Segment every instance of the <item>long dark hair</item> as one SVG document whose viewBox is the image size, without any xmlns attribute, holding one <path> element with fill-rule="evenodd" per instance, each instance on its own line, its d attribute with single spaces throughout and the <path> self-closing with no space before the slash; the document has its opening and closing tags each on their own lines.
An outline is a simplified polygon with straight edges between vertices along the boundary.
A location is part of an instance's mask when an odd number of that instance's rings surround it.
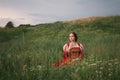
<svg viewBox="0 0 120 80">
<path fill-rule="evenodd" d="M 76 33 L 74 32 L 69 33 L 71 34 L 72 33 L 74 35 L 75 39 L 76 43 L 78 38 Z"/>
</svg>

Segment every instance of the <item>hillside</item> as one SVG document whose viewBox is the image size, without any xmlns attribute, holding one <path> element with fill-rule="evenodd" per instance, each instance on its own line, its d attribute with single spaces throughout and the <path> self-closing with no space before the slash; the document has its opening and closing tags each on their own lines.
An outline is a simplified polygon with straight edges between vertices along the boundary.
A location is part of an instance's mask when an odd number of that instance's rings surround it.
<svg viewBox="0 0 120 80">
<path fill-rule="evenodd" d="M 104 80 L 119 80 L 120 78 L 119 76 L 120 72 L 120 57 L 119 59 L 120 53 L 120 21 L 120 16 L 108 16 L 106 17 L 96 17 L 66 21 L 60 22 L 60 21 L 53 23 L 40 24 L 33 26 L 25 26 L 14 28 L 0 28 L 0 80 L 53 80 Z M 61 60 L 62 56 L 62 48 L 64 44 L 69 42 L 68 40 L 68 36 L 71 31 L 77 32 L 78 36 L 78 42 L 82 43 L 84 47 L 84 57 L 82 61 L 78 62 L 78 64 L 74 65 L 68 65 L 58 68 L 51 67 L 53 66 L 51 65 L 57 61 Z"/>
<path fill-rule="evenodd" d="M 106 18 L 107 17 L 101 16 L 93 16 L 91 17 L 83 18 L 75 19 L 66 21 L 64 21 L 70 23 L 75 24 L 78 23 L 76 24 L 81 23 L 86 23 L 94 20 Z"/>
<path fill-rule="evenodd" d="M 120 16 L 95 16 L 91 17 L 85 18 L 76 19 L 68 21 L 66 21 L 66 23 L 74 25 L 81 25 L 83 28 L 83 26 L 86 27 L 90 27 L 95 29 L 99 29 L 104 31 L 108 31 L 113 33 L 117 33 L 120 34 L 120 30 L 119 32 L 120 28 L 120 25 L 119 27 L 120 23 Z"/>
<path fill-rule="evenodd" d="M 112 19 L 110 20 L 119 19 L 120 17 L 120 16 L 90 16 L 92 17 L 81 18 L 70 20 L 64 22 L 66 22 L 74 24 L 82 23 L 93 22 L 91 21 L 102 20 L 108 20 Z"/>
</svg>

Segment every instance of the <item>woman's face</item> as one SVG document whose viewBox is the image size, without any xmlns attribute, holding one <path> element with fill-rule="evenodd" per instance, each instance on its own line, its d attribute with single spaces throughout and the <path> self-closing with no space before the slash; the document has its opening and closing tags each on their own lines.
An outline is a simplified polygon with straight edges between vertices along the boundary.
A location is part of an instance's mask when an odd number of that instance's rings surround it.
<svg viewBox="0 0 120 80">
<path fill-rule="evenodd" d="M 70 33 L 69 35 L 69 39 L 72 43 L 73 42 L 75 41 L 75 37 L 74 34 Z"/>
</svg>

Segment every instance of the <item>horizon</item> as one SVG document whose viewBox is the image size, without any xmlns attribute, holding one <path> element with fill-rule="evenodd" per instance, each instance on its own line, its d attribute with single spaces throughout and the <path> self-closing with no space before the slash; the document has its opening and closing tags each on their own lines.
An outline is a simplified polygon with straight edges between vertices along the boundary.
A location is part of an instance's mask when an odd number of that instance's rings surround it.
<svg viewBox="0 0 120 80">
<path fill-rule="evenodd" d="M 81 20 L 85 20 L 85 21 L 91 18 L 91 20 L 94 20 L 94 18 L 100 18 L 107 17 L 116 16 L 120 16 L 120 15 L 112 15 L 108 16 L 92 16 L 80 18 L 70 19 L 71 20 L 60 21 L 61 22 L 68 22 L 80 20 L 83 21 Z M 4 26 L 0 26 L 2 28 L 4 28 L 8 22 L 12 22 L 14 26 L 15 27 L 19 27 L 21 25 L 32 25 L 30 26 L 34 25 L 33 26 L 37 25 L 42 24 L 52 23 L 59 22 L 59 21 L 49 22 L 44 23 L 32 24 L 26 23 L 22 23 L 16 26 L 13 21 L 8 21 Z"/>
</svg>

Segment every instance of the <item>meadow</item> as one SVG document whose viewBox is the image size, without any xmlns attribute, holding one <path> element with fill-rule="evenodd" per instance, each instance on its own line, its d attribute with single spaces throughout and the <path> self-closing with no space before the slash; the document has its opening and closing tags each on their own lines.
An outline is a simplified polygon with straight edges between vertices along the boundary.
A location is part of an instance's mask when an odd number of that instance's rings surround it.
<svg viewBox="0 0 120 80">
<path fill-rule="evenodd" d="M 109 16 L 107 17 L 97 18 L 93 20 L 81 22 L 82 21 L 66 22 L 59 21 L 52 23 L 40 24 L 33 26 L 25 26 L 14 28 L 0 28 L 0 80 L 120 80 L 120 75 L 119 77 L 120 71 L 120 21 L 120 16 Z M 71 31 L 77 32 L 78 36 L 78 42 L 82 43 L 84 47 L 84 57 L 82 60 L 77 62 L 77 64 L 72 65 L 68 65 L 62 66 L 58 68 L 53 67 L 52 64 L 62 59 L 62 49 L 64 44 L 69 42 L 68 40 L 68 36 Z"/>
</svg>

